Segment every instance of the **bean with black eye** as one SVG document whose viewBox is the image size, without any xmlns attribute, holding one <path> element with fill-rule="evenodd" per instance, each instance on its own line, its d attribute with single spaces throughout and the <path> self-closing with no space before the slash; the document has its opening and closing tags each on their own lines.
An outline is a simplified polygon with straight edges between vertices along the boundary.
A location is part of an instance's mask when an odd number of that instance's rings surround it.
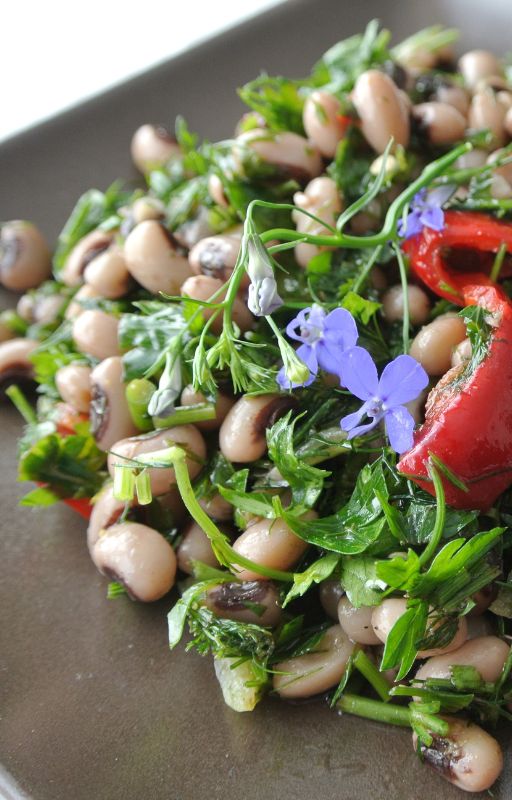
<svg viewBox="0 0 512 800">
<path fill-rule="evenodd" d="M 444 716 L 443 719 L 450 724 L 449 732 L 445 735 L 433 734 L 433 741 L 431 745 L 419 744 L 419 749 L 423 760 L 439 774 L 457 787 L 469 792 L 481 792 L 489 789 L 499 776 L 503 768 L 503 754 L 497 741 L 480 727 L 470 721 Z M 413 737 L 414 750 L 418 750 L 418 739 L 414 732 Z"/>
<path fill-rule="evenodd" d="M 405 613 L 407 606 L 407 602 L 405 598 L 388 598 L 373 609 L 371 621 L 374 632 L 381 642 L 385 643 L 390 632 L 397 620 Z M 459 648 L 465 641 L 467 637 L 467 625 L 464 617 L 459 617 L 457 628 L 451 641 L 445 646 L 438 648 L 432 648 L 418 652 L 418 658 L 423 658 L 453 651 Z M 442 621 L 436 620 L 434 624 L 434 628 Z"/>
<path fill-rule="evenodd" d="M 296 400 L 289 395 L 268 394 L 270 395 L 243 396 L 235 403 L 226 416 L 220 428 L 219 435 L 219 444 L 222 454 L 230 461 L 242 463 L 247 463 L 258 460 L 267 450 L 266 429 L 271 426 L 288 411 L 295 406 Z"/>
<path fill-rule="evenodd" d="M 301 182 L 305 181 L 319 175 L 322 169 L 322 161 L 319 153 L 312 143 L 303 137 L 293 132 L 274 133 L 268 130 L 258 128 L 244 132 L 237 137 L 234 150 L 234 159 L 242 172 L 247 149 L 253 152 L 261 161 L 271 165 L 284 177 L 293 178 Z"/>
<path fill-rule="evenodd" d="M 221 178 L 215 174 L 211 174 L 208 179 L 208 191 L 211 197 L 217 205 L 225 208 L 229 207 L 229 202 L 224 192 L 224 187 Z"/>
<path fill-rule="evenodd" d="M 176 445 L 184 447 L 187 452 L 186 464 L 192 480 L 199 473 L 206 457 L 206 445 L 200 432 L 192 425 L 182 425 L 137 436 L 132 436 L 112 443 L 108 459 L 108 468 L 113 477 L 115 465 L 127 463 L 141 455 L 148 454 Z M 148 470 L 150 478 L 152 495 L 157 496 L 165 494 L 176 484 L 174 468 L 152 468 Z"/>
<path fill-rule="evenodd" d="M 55 382 L 60 395 L 64 401 L 81 413 L 88 413 L 91 399 L 91 379 L 92 371 L 89 366 L 81 364 L 70 364 L 59 368 L 55 375 Z"/>
<path fill-rule="evenodd" d="M 224 282 L 229 279 L 235 266 L 240 249 L 242 229 L 233 229 L 232 231 L 202 239 L 190 250 L 188 258 L 192 272 L 197 275 L 201 274 L 220 279 Z M 250 281 L 246 274 L 241 282 L 241 288 L 247 288 Z"/>
<path fill-rule="evenodd" d="M 275 627 L 281 621 L 282 611 L 279 599 L 279 593 L 274 583 L 268 581 L 224 582 L 205 591 L 204 604 L 219 617 L 267 627 Z"/>
<path fill-rule="evenodd" d="M 410 353 L 424 368 L 429 375 L 436 376 L 442 375 L 450 368 L 453 349 L 466 338 L 466 327 L 462 319 L 457 314 L 449 312 L 438 317 L 420 330 L 411 344 Z"/>
<path fill-rule="evenodd" d="M 310 140 L 324 157 L 332 159 L 336 153 L 337 145 L 344 138 L 348 125 L 348 120 L 342 116 L 341 104 L 335 96 L 323 90 L 316 90 L 306 99 L 303 112 L 303 123 L 306 134 Z"/>
<path fill-rule="evenodd" d="M 181 288 L 181 294 L 197 300 L 208 301 L 218 292 L 218 294 L 213 302 L 222 302 L 226 295 L 226 288 L 223 289 L 223 281 L 206 275 L 195 275 L 186 279 Z M 242 332 L 249 330 L 254 326 L 254 318 L 244 301 L 239 297 L 235 297 L 232 307 L 232 318 Z M 211 324 L 211 331 L 221 334 L 223 326 L 223 318 L 221 312 Z M 209 319 L 215 314 L 215 309 L 210 307 L 202 307 L 201 312 L 205 319 Z"/>
<path fill-rule="evenodd" d="M 146 220 L 137 225 L 130 233 L 126 239 L 123 251 L 127 269 L 134 279 L 144 288 L 155 294 L 162 292 L 172 295 L 178 294 L 181 286 L 191 274 L 189 263 L 187 258 L 181 251 L 173 235 L 168 232 L 161 223 L 155 220 Z"/>
<path fill-rule="evenodd" d="M 218 567 L 219 563 L 214 553 L 209 539 L 202 529 L 193 519 L 185 527 L 182 532 L 182 538 L 176 550 L 177 561 L 179 569 L 187 574 L 193 575 L 193 562 L 198 561 L 212 567 Z"/>
<path fill-rule="evenodd" d="M 164 125 L 144 124 L 134 132 L 131 143 L 131 155 L 134 164 L 140 172 L 145 173 L 166 165 L 171 159 L 180 158 L 182 154 L 180 146 Z"/>
<path fill-rule="evenodd" d="M 131 418 L 125 395 L 125 386 L 123 380 L 123 365 L 121 357 L 115 356 L 104 360 L 93 369 L 90 376 L 91 384 L 91 397 L 90 410 L 91 432 L 94 437 L 99 448 L 106 451 L 110 449 L 114 443 L 123 438 L 138 432 Z"/>
<path fill-rule="evenodd" d="M 297 536 L 282 519 L 278 518 L 274 520 L 263 519 L 250 525 L 250 527 L 235 540 L 233 547 L 235 551 L 254 562 L 263 566 L 281 570 L 287 570 L 293 566 L 307 549 L 308 544 Z M 263 580 L 262 576 L 257 572 L 244 568 L 237 571 L 237 577 L 243 580 Z M 315 516 L 314 512 L 309 512 L 304 518 Z"/>
<path fill-rule="evenodd" d="M 388 76 L 377 70 L 368 70 L 360 75 L 357 80 L 352 95 L 352 100 L 361 121 L 361 129 L 364 136 L 372 148 L 379 153 L 384 152 L 391 138 L 394 140 L 394 146 L 400 145 L 407 147 L 410 135 L 410 129 L 408 113 L 400 96 L 398 88 Z"/>
<path fill-rule="evenodd" d="M 495 682 L 501 674 L 510 652 L 510 646 L 496 636 L 483 636 L 468 640 L 459 648 L 451 652 L 429 658 L 420 668 L 417 672 L 415 678 L 423 681 L 429 678 L 443 679 L 450 678 L 452 666 L 458 665 L 474 667 L 480 674 L 485 682 Z"/>
<path fill-rule="evenodd" d="M 412 113 L 414 118 L 418 121 L 421 128 L 425 133 L 430 143 L 434 145 L 446 145 L 451 144 L 463 138 L 466 126 L 466 117 L 451 104 L 439 102 L 427 102 L 413 106 Z"/>
<path fill-rule="evenodd" d="M 467 91 L 462 87 L 451 84 L 445 84 L 441 83 L 437 88 L 435 94 L 435 100 L 443 104 L 447 104 L 454 107 L 458 111 L 466 118 L 469 108 L 469 99 Z"/>
<path fill-rule="evenodd" d="M 87 542 L 90 554 L 92 555 L 92 551 L 102 531 L 111 527 L 117 523 L 125 511 L 126 503 L 115 498 L 112 483 L 107 483 L 93 500 L 92 510 L 87 530 Z"/>
<path fill-rule="evenodd" d="M 84 272 L 88 264 L 95 258 L 109 248 L 113 240 L 113 233 L 99 230 L 93 230 L 81 239 L 70 252 L 65 262 L 62 272 L 59 277 L 62 282 L 68 286 L 74 287 L 79 286 L 84 282 Z"/>
<path fill-rule="evenodd" d="M 359 608 L 354 607 L 347 597 L 342 597 L 339 601 L 337 610 L 340 625 L 351 641 L 365 645 L 373 645 L 380 644 L 380 639 L 375 633 L 372 626 L 372 619 L 373 607 L 367 607 L 363 606 Z"/>
<path fill-rule="evenodd" d="M 217 521 L 227 521 L 233 519 L 234 509 L 233 505 L 226 500 L 220 493 L 215 492 L 211 496 L 200 498 L 198 502 L 201 507 L 209 517 Z"/>
<path fill-rule="evenodd" d="M 319 597 L 321 605 L 327 614 L 334 620 L 338 621 L 338 605 L 341 598 L 344 594 L 344 591 L 339 580 L 333 579 L 328 579 L 321 582 L 319 586 Z"/>
<path fill-rule="evenodd" d="M 347 636 L 339 625 L 335 625 L 327 629 L 313 650 L 304 655 L 282 661 L 274 665 L 273 689 L 282 697 L 288 699 L 309 697 L 326 691 L 339 683 L 345 671 L 356 646 Z"/>
<path fill-rule="evenodd" d="M 430 300 L 424 290 L 412 284 L 407 286 L 407 296 L 409 312 L 409 320 L 414 325 L 420 325 L 425 323 L 429 317 L 431 308 Z M 382 314 L 388 322 L 395 322 L 404 318 L 404 293 L 401 285 L 396 285 L 389 288 L 383 295 L 381 299 L 382 305 Z"/>
<path fill-rule="evenodd" d="M 65 319 L 75 319 L 86 310 L 86 305 L 88 302 L 98 300 L 101 296 L 89 285 L 85 284 L 77 290 L 67 308 L 65 314 Z"/>
<path fill-rule="evenodd" d="M 34 377 L 34 369 L 33 364 L 30 358 L 31 353 L 39 346 L 39 342 L 26 338 L 13 338 L 0 344 L 0 390 L 4 390 L 12 383 L 32 381 Z"/>
<path fill-rule="evenodd" d="M 23 295 L 18 302 L 16 310 L 20 317 L 30 324 L 36 323 L 42 325 L 47 325 L 55 323 L 58 319 L 62 310 L 65 301 L 62 295 L 57 293 L 48 295 L 37 292 Z"/>
<path fill-rule="evenodd" d="M 111 580 L 121 583 L 131 598 L 145 602 L 155 601 L 167 594 L 174 584 L 177 566 L 175 553 L 170 545 L 158 531 L 140 523 L 126 522 L 112 526 L 101 532 L 92 549 L 92 559 L 99 571 Z"/>
<path fill-rule="evenodd" d="M 196 422 L 196 427 L 200 430 L 217 430 L 222 423 L 235 402 L 235 399 L 231 396 L 219 391 L 215 400 L 215 418 L 210 420 L 205 420 Z M 183 388 L 180 400 L 181 406 L 193 406 L 209 402 L 203 393 L 195 390 L 192 385 L 188 385 Z"/>
<path fill-rule="evenodd" d="M 480 81 L 491 76 L 501 76 L 503 71 L 501 64 L 494 54 L 484 50 L 473 50 L 464 54 L 459 60 L 458 64 L 459 70 L 462 74 L 465 84 L 471 89 L 475 89 Z"/>
<path fill-rule="evenodd" d="M 489 146 L 491 150 L 504 145 L 505 141 L 505 120 L 507 111 L 499 101 L 491 90 L 476 92 L 472 99 L 468 115 L 468 122 L 470 127 L 476 131 L 489 130 L 492 136 L 492 140 Z"/>
<path fill-rule="evenodd" d="M 116 299 L 125 295 L 130 287 L 131 279 L 122 250 L 116 247 L 111 247 L 89 262 L 84 271 L 84 277 L 85 283 L 91 286 L 101 296 L 108 299 Z"/>
<path fill-rule="evenodd" d="M 74 320 L 72 332 L 73 338 L 78 351 L 102 360 L 119 354 L 118 334 L 119 320 L 113 315 L 98 309 L 87 309 Z"/>
<path fill-rule="evenodd" d="M 21 220 L 13 220 L 3 224 L 0 229 L 0 283 L 10 290 L 17 291 L 24 291 L 36 287 L 51 275 L 51 256 L 49 248 L 42 234 L 34 224 Z"/>
</svg>

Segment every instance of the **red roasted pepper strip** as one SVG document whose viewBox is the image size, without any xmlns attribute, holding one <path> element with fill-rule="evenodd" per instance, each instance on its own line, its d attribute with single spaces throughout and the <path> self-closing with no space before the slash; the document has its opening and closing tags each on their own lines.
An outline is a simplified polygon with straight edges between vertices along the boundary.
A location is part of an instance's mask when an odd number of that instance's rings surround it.
<svg viewBox="0 0 512 800">
<path fill-rule="evenodd" d="M 469 491 L 465 492 L 447 479 L 443 479 L 447 503 L 454 507 L 487 510 L 501 493 L 512 484 L 512 303 L 497 286 L 466 285 L 462 290 L 463 305 L 479 305 L 492 313 L 495 327 L 486 357 L 467 378 L 460 374 L 460 368 L 451 369 L 434 390 L 434 397 L 428 406 L 425 422 L 416 433 L 413 448 L 403 456 L 397 468 L 431 494 L 436 493 L 428 476 L 428 463 L 431 452 L 466 484 Z"/>
<path fill-rule="evenodd" d="M 446 251 L 451 248 L 483 253 L 497 253 L 504 243 L 508 252 L 512 254 L 512 224 L 499 221 L 483 214 L 467 212 L 446 211 L 444 215 L 444 227 L 440 232 L 427 228 L 404 243 L 403 250 L 409 256 L 412 270 L 433 292 L 459 306 L 468 305 L 464 298 L 464 287 L 471 285 L 493 285 L 488 275 L 483 272 L 459 272 L 448 265 L 446 258 Z"/>
</svg>

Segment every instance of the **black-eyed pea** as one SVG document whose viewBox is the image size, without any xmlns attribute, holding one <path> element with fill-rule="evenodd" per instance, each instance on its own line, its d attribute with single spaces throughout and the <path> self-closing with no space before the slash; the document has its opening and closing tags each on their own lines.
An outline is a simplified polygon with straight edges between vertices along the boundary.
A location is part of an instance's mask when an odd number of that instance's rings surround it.
<svg viewBox="0 0 512 800">
<path fill-rule="evenodd" d="M 274 583 L 270 581 L 244 581 L 222 583 L 207 590 L 204 599 L 204 604 L 219 617 L 267 627 L 274 627 L 280 622 L 282 614 L 278 591 Z"/>
<path fill-rule="evenodd" d="M 131 417 L 125 395 L 125 386 L 123 380 L 123 365 L 121 357 L 113 356 L 104 360 L 91 371 L 91 393 L 90 414 L 91 432 L 94 437 L 99 448 L 105 451 L 109 450 L 116 441 L 134 434 L 138 431 Z"/>
<path fill-rule="evenodd" d="M 468 93 L 463 87 L 458 86 L 451 84 L 442 84 L 436 89 L 435 96 L 436 101 L 453 106 L 458 111 L 466 118 L 468 112 L 470 103 Z"/>
<path fill-rule="evenodd" d="M 113 526 L 117 523 L 125 511 L 126 503 L 115 498 L 112 483 L 107 483 L 94 499 L 90 518 L 87 530 L 87 542 L 89 551 L 92 557 L 92 551 L 100 535 L 101 531 Z"/>
<path fill-rule="evenodd" d="M 505 129 L 505 120 L 507 112 L 503 106 L 497 99 L 492 89 L 475 93 L 472 99 L 468 115 L 468 122 L 471 129 L 478 131 L 489 130 L 492 136 L 492 140 L 489 146 L 490 149 L 503 146 L 506 138 Z"/>
<path fill-rule="evenodd" d="M 416 734 L 413 734 L 413 745 L 415 750 L 419 750 L 424 761 L 439 774 L 457 787 L 469 792 L 482 792 L 490 788 L 503 770 L 503 754 L 497 741 L 480 727 L 470 721 L 444 716 L 443 718 L 451 727 L 446 735 L 433 734 L 433 742 L 429 746 L 418 742 Z"/>
<path fill-rule="evenodd" d="M 305 101 L 303 113 L 303 125 L 307 136 L 323 156 L 330 159 L 334 157 L 338 143 L 344 138 L 347 128 L 347 121 L 342 115 L 340 102 L 334 95 L 322 90 L 315 90 Z"/>
<path fill-rule="evenodd" d="M 234 506 L 226 500 L 221 494 L 216 492 L 211 496 L 199 499 L 199 504 L 201 507 L 209 517 L 217 521 L 227 521 L 232 519 L 234 514 Z"/>
<path fill-rule="evenodd" d="M 307 549 L 308 544 L 297 536 L 281 518 L 271 520 L 263 519 L 250 525 L 235 541 L 233 545 L 234 550 L 241 555 L 260 565 L 274 569 L 287 570 L 294 565 Z M 264 578 L 258 573 L 242 567 L 237 572 L 237 576 L 242 580 L 263 580 Z M 308 513 L 312 516 L 313 512 Z"/>
<path fill-rule="evenodd" d="M 83 285 L 77 290 L 67 308 L 64 317 L 68 320 L 73 320 L 75 319 L 86 310 L 86 304 L 90 301 L 100 299 L 101 295 L 89 285 Z"/>
<path fill-rule="evenodd" d="M 36 287 L 49 277 L 51 272 L 51 256 L 49 248 L 43 236 L 36 226 L 29 222 L 20 220 L 15 220 L 4 223 L 0 229 L 0 282 L 8 289 L 15 291 L 24 291 Z"/>
<path fill-rule="evenodd" d="M 212 174 L 208 177 L 208 192 L 216 204 L 222 207 L 229 207 L 229 202 L 225 195 L 222 181 L 218 175 Z"/>
<path fill-rule="evenodd" d="M 349 639 L 339 624 L 327 629 L 313 650 L 307 654 L 283 661 L 274 665 L 273 689 L 283 698 L 290 699 L 309 697 L 326 691 L 339 683 L 347 667 L 348 662 L 356 647 Z"/>
<path fill-rule="evenodd" d="M 478 148 L 476 148 L 463 154 L 456 160 L 455 165 L 457 169 L 469 169 L 481 167 L 486 163 L 488 156 L 487 152 Z"/>
<path fill-rule="evenodd" d="M 352 95 L 352 100 L 361 121 L 361 129 L 364 136 L 372 148 L 379 153 L 384 152 L 391 138 L 394 140 L 394 146 L 400 145 L 407 147 L 410 135 L 409 116 L 398 89 L 392 80 L 383 72 L 373 69 L 361 74 L 357 80 Z"/>
<path fill-rule="evenodd" d="M 381 642 L 385 643 L 390 632 L 397 620 L 405 613 L 407 606 L 407 602 L 405 598 L 387 598 L 379 605 L 373 609 L 371 621 L 374 632 Z M 432 648 L 418 652 L 417 658 L 425 658 L 450 652 L 457 649 L 466 641 L 467 635 L 467 624 L 464 617 L 460 617 L 458 621 L 458 625 L 452 640 L 445 646 L 441 648 Z M 434 628 L 442 622 L 436 619 L 433 623 Z"/>
<path fill-rule="evenodd" d="M 503 72 L 501 63 L 493 53 L 483 50 L 473 50 L 464 54 L 459 60 L 458 64 L 459 70 L 462 74 L 465 84 L 471 89 L 475 89 L 481 80 L 492 76 L 500 76 Z"/>
<path fill-rule="evenodd" d="M 346 596 L 339 600 L 337 611 L 340 625 L 351 641 L 364 645 L 379 645 L 381 641 L 374 631 L 372 625 L 372 621 L 373 607 L 367 607 L 363 606 L 359 608 L 354 607 Z"/>
<path fill-rule="evenodd" d="M 416 674 L 415 679 L 424 681 L 428 678 L 447 679 L 451 677 L 451 667 L 457 665 L 474 667 L 480 674 L 485 682 L 495 682 L 500 676 L 510 652 L 510 647 L 506 642 L 496 636 L 487 635 L 468 640 L 460 647 L 454 651 L 429 658 L 419 669 Z"/>
<path fill-rule="evenodd" d="M 138 224 L 129 234 L 125 241 L 123 251 L 126 267 L 131 276 L 144 288 L 155 294 L 162 292 L 172 295 L 178 295 L 183 282 L 192 274 L 187 257 L 181 250 L 174 236 L 157 220 L 149 219 Z"/>
<path fill-rule="evenodd" d="M 412 113 L 427 137 L 429 142 L 434 145 L 446 145 L 451 144 L 463 138 L 466 126 L 466 117 L 451 104 L 432 101 L 419 104 L 413 107 Z"/>
<path fill-rule="evenodd" d="M 302 182 L 319 175 L 322 169 L 322 160 L 320 154 L 310 141 L 295 133 L 291 132 L 274 133 L 268 130 L 256 128 L 245 132 L 238 136 L 234 151 L 234 160 L 243 171 L 244 150 L 249 147 L 261 161 L 272 165 L 284 176 L 290 177 Z"/>
<path fill-rule="evenodd" d="M 201 274 L 216 278 L 225 282 L 231 276 L 237 260 L 240 249 L 242 233 L 242 229 L 233 229 L 232 231 L 202 239 L 190 250 L 188 257 L 192 272 L 197 275 Z M 247 288 L 250 281 L 246 274 L 241 282 L 241 288 Z"/>
<path fill-rule="evenodd" d="M 65 262 L 62 272 L 59 277 L 62 282 L 68 286 L 73 287 L 80 286 L 83 282 L 83 275 L 88 263 L 109 248 L 113 240 L 113 233 L 100 230 L 93 230 L 81 239 L 70 252 Z"/>
<path fill-rule="evenodd" d="M 500 175 L 507 181 L 509 185 L 512 185 L 512 162 L 510 163 L 506 163 L 495 167 L 493 171 L 495 175 Z M 493 164 L 501 158 L 507 155 L 502 148 L 488 154 L 487 161 L 488 164 Z M 511 157 L 509 153 L 507 157 Z"/>
<path fill-rule="evenodd" d="M 344 591 L 339 580 L 333 579 L 328 579 L 321 582 L 319 586 L 319 596 L 320 602 L 325 612 L 334 620 L 338 621 L 338 605 L 340 600 L 344 594 Z"/>
<path fill-rule="evenodd" d="M 241 463 L 249 463 L 262 457 L 267 450 L 266 429 L 271 426 L 288 411 L 295 406 L 296 400 L 289 395 L 270 394 L 254 396 L 243 396 L 232 406 L 221 425 L 219 433 L 219 444 L 222 454 L 230 461 Z"/>
<path fill-rule="evenodd" d="M 120 351 L 118 340 L 119 319 L 113 315 L 98 309 L 86 309 L 73 321 L 72 335 L 78 351 L 101 360 L 118 355 Z"/>
<path fill-rule="evenodd" d="M 131 155 L 134 164 L 140 172 L 145 173 L 163 166 L 174 158 L 178 158 L 182 155 L 180 146 L 166 128 L 162 125 L 144 124 L 134 132 L 131 143 Z"/>
<path fill-rule="evenodd" d="M 108 468 L 113 477 L 115 464 L 125 464 L 143 454 L 149 454 L 176 445 L 183 447 L 187 452 L 186 464 L 192 480 L 199 473 L 206 457 L 206 445 L 200 432 L 192 425 L 183 425 L 161 430 L 138 436 L 132 436 L 115 442 L 111 445 L 108 460 Z M 149 468 L 152 495 L 157 496 L 165 494 L 176 484 L 174 468 Z"/>
<path fill-rule="evenodd" d="M 89 262 L 84 271 L 84 277 L 85 283 L 91 286 L 101 296 L 108 299 L 118 299 L 128 292 L 131 282 L 131 276 L 128 271 L 122 249 L 115 247 L 111 247 Z"/>
<path fill-rule="evenodd" d="M 220 426 L 236 401 L 234 397 L 218 391 L 215 403 L 215 418 L 210 420 L 204 420 L 195 423 L 197 428 L 204 431 L 217 430 Z M 193 406 L 209 402 L 203 393 L 194 389 L 192 385 L 187 385 L 183 390 L 181 395 L 180 402 L 182 406 Z"/>
<path fill-rule="evenodd" d="M 81 364 L 70 364 L 59 368 L 56 373 L 55 378 L 55 382 L 60 395 L 63 400 L 81 413 L 88 413 L 91 400 L 91 379 L 92 371 L 89 366 Z"/>
<path fill-rule="evenodd" d="M 208 301 L 216 294 L 214 302 L 222 302 L 226 294 L 226 290 L 223 286 L 223 281 L 206 275 L 194 275 L 186 280 L 181 287 L 181 294 L 197 300 Z M 246 304 L 240 297 L 236 297 L 232 306 L 232 319 L 243 333 L 254 326 L 254 318 Z M 223 326 L 223 316 L 221 311 L 211 324 L 211 330 L 215 333 L 221 334 Z M 215 314 L 215 309 L 210 307 L 202 307 L 201 312 L 206 321 Z"/>
<path fill-rule="evenodd" d="M 30 356 L 40 343 L 34 340 L 26 338 L 13 338 L 0 343 L 0 389 L 5 389 L 12 383 L 32 381 L 34 377 L 34 369 Z"/>
<path fill-rule="evenodd" d="M 111 580 L 121 583 L 131 598 L 145 602 L 151 602 L 159 599 L 169 592 L 174 584 L 177 566 L 175 553 L 170 545 L 158 531 L 140 523 L 124 522 L 110 527 L 102 531 L 92 549 L 92 559 L 99 571 Z"/>
<path fill-rule="evenodd" d="M 193 562 L 198 561 L 212 567 L 218 567 L 219 563 L 214 553 L 209 539 L 202 529 L 193 519 L 185 527 L 182 532 L 182 538 L 176 550 L 177 561 L 179 569 L 187 574 L 193 575 Z"/>
<path fill-rule="evenodd" d="M 329 229 L 335 227 L 337 219 L 343 206 L 338 187 L 332 178 L 325 176 L 321 176 L 310 181 L 303 191 L 294 193 L 294 203 L 297 209 L 292 212 L 292 218 L 296 225 L 297 231 L 301 233 L 308 233 L 314 235 L 328 235 L 333 232 Z M 299 265 L 305 268 L 311 259 L 323 250 L 327 249 L 305 242 L 301 242 L 295 248 L 295 257 Z M 311 218 L 298 209 L 303 209 L 313 214 L 325 223 L 325 225 Z"/>
<path fill-rule="evenodd" d="M 438 317 L 419 331 L 412 343 L 410 349 L 410 355 L 416 359 L 424 368 L 430 376 L 442 376 L 451 366 L 452 355 L 454 348 L 466 338 L 466 327 L 461 317 L 455 313 L 449 312 Z"/>
<path fill-rule="evenodd" d="M 429 317 L 431 308 L 430 301 L 425 291 L 414 284 L 407 285 L 407 297 L 409 312 L 409 320 L 414 325 L 421 325 L 425 323 Z M 396 285 L 389 288 L 383 295 L 381 299 L 382 305 L 382 313 L 385 319 L 389 322 L 395 322 L 403 319 L 404 313 L 404 293 L 401 285 Z"/>
</svg>

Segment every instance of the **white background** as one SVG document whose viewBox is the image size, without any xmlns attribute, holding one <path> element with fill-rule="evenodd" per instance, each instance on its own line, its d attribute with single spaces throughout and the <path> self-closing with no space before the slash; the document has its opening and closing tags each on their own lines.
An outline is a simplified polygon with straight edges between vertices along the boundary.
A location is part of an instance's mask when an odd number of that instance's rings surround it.
<svg viewBox="0 0 512 800">
<path fill-rule="evenodd" d="M 0 136 L 1 140 L 145 69 L 251 16 L 276 5 L 280 0 L 161 0 L 66 0 L 3 0 L 1 13 L 0 73 L 1 77 Z"/>
</svg>

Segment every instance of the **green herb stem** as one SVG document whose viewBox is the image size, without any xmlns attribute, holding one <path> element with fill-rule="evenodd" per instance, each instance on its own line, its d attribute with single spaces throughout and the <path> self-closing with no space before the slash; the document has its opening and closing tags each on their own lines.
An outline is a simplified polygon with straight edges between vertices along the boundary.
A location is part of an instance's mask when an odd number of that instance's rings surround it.
<svg viewBox="0 0 512 800">
<path fill-rule="evenodd" d="M 16 385 L 10 385 L 5 391 L 5 393 L 9 398 L 27 424 L 35 424 L 37 421 L 36 413 L 24 395 L 20 388 Z"/>
<path fill-rule="evenodd" d="M 409 709 L 392 703 L 379 701 L 357 695 L 348 693 L 343 695 L 337 702 L 336 707 L 343 712 L 379 722 L 404 727 L 411 727 L 411 715 Z"/>
<path fill-rule="evenodd" d="M 363 676 L 370 684 L 384 702 L 389 702 L 390 698 L 389 690 L 390 688 L 388 683 L 382 674 L 366 654 L 364 650 L 360 649 L 357 652 L 353 660 L 353 665 Z"/>
<path fill-rule="evenodd" d="M 166 428 L 178 425 L 191 424 L 202 421 L 213 420 L 216 418 L 216 410 L 214 405 L 210 403 L 202 403 L 189 406 L 176 407 L 172 415 L 164 418 L 153 417 L 153 423 L 155 428 Z"/>
<path fill-rule="evenodd" d="M 423 566 L 429 562 L 435 553 L 441 539 L 444 529 L 446 512 L 445 493 L 441 478 L 438 471 L 433 465 L 430 459 L 428 469 L 434 485 L 436 497 L 436 516 L 433 530 L 428 544 L 422 553 L 419 558 L 419 565 Z"/>
<path fill-rule="evenodd" d="M 402 330 L 403 350 L 404 354 L 408 354 L 409 350 L 409 336 L 410 314 L 410 303 L 408 290 L 407 271 L 404 257 L 401 248 L 396 243 L 393 248 L 397 258 L 402 289 L 403 303 L 403 313 Z"/>
</svg>

